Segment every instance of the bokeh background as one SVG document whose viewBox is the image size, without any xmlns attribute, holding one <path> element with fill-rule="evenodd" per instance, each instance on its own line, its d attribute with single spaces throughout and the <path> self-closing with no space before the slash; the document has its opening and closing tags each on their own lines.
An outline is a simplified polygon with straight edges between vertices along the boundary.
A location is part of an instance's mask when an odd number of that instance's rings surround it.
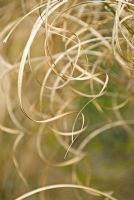
<svg viewBox="0 0 134 200">
<path fill-rule="evenodd" d="M 134 105 L 133 99 L 134 95 L 134 75 L 133 71 L 134 59 L 134 19 L 134 6 L 133 1 L 94 1 L 82 1 L 76 0 L 65 3 L 49 15 L 52 6 L 57 5 L 61 2 L 32 0 L 0 0 L 0 103 L 0 199 L 5 200 L 14 199 L 21 195 L 30 191 L 47 185 L 58 184 L 78 184 L 87 186 L 111 194 L 116 198 L 120 200 L 133 200 L 134 196 Z M 28 198 L 29 199 L 65 200 L 84 199 L 98 200 L 104 198 L 88 193 L 83 190 L 71 189 L 57 189 L 40 193 Z M 21 111 L 18 95 L 18 76 L 20 68 L 20 64 L 23 54 L 25 46 L 29 38 L 33 27 L 36 21 L 39 16 L 43 21 L 39 31 L 33 41 L 26 60 L 23 75 L 22 100 L 25 111 L 34 121 L 30 119 Z M 47 123 L 42 123 L 34 122 L 37 120 L 47 119 L 67 112 L 69 114 Z M 72 128 L 74 132 L 80 131 L 81 132 L 74 136 L 74 141 L 68 152 L 68 149 L 71 143 L 72 135 L 71 136 Z M 51 68 L 51 72 L 44 85 L 44 78 Z M 12 29 L 12 32 L 5 44 L 3 42 Z M 46 13 L 42 15 L 43 9 L 47 9 Z M 29 16 L 28 13 L 32 10 L 34 10 Z M 48 16 L 45 22 L 44 15 Z M 104 91 L 100 92 L 104 85 Z M 25 16 L 25 20 L 20 20 Z M 42 90 L 42 96 L 40 96 Z"/>
</svg>

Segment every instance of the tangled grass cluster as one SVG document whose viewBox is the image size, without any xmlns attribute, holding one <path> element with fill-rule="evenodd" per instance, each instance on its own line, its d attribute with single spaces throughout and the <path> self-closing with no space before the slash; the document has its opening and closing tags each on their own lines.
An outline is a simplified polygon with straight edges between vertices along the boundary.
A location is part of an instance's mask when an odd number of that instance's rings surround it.
<svg viewBox="0 0 134 200">
<path fill-rule="evenodd" d="M 1 3 L 0 13 L 1 17 L 0 24 L 1 29 L 0 36 L 0 47 L 1 51 L 0 56 L 0 79 L 1 87 L 0 94 L 1 98 L 0 105 L 1 155 L 1 168 L 0 193 L 1 199 L 14 199 L 18 200 L 27 199 L 38 199 L 42 200 L 47 199 L 86 199 L 97 200 L 101 199 L 110 200 L 133 198 L 134 194 L 131 187 L 133 184 L 130 180 L 134 175 L 134 168 L 132 164 L 133 158 L 134 142 L 133 138 L 134 132 L 133 106 L 134 86 L 134 5 L 133 0 L 91 0 L 87 1 L 75 0 L 15 0 L 9 1 L 3 0 Z M 122 169 L 124 165 L 122 160 L 116 171 L 114 163 L 120 156 L 116 159 L 117 152 L 112 152 L 116 147 L 120 153 L 125 152 L 125 156 L 121 159 L 128 164 Z M 104 161 L 104 157 L 111 160 L 107 162 L 103 170 L 101 165 Z M 108 144 L 103 150 L 108 157 L 100 155 L 104 144 Z M 118 147 L 120 142 L 123 143 L 122 150 Z M 95 150 L 99 146 L 99 151 Z M 129 176 L 129 180 L 124 180 Z"/>
</svg>

